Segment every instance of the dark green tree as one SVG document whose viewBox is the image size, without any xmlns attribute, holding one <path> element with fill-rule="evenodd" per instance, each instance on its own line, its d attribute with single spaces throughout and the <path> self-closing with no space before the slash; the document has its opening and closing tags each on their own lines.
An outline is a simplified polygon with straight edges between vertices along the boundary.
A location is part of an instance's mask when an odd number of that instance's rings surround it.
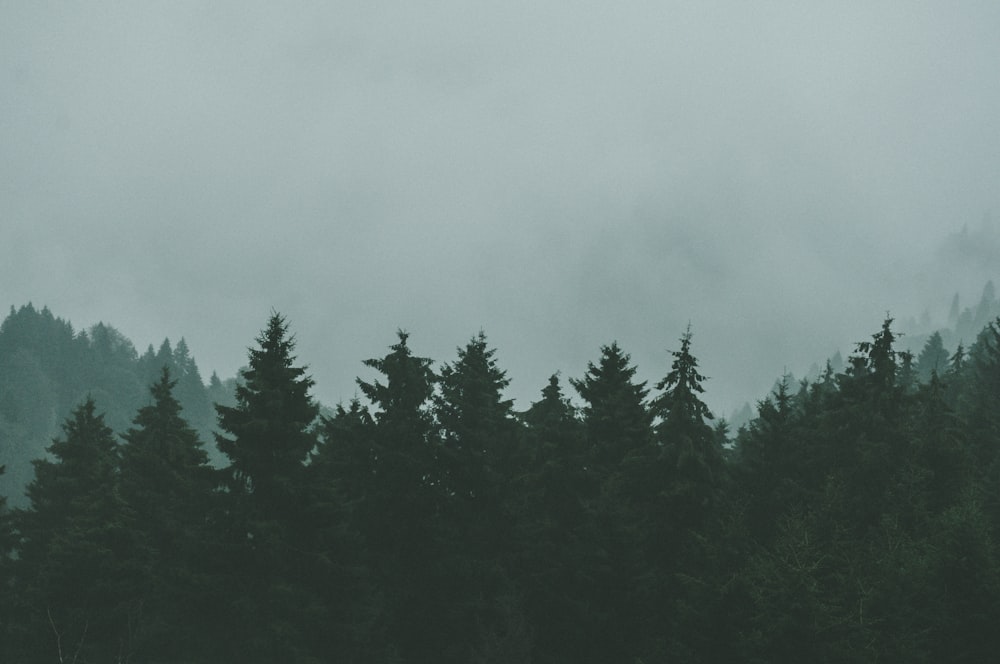
<svg viewBox="0 0 1000 664">
<path fill-rule="evenodd" d="M 36 478 L 26 488 L 30 506 L 16 516 L 20 540 L 16 570 L 17 628 L 23 661 L 121 661 L 133 653 L 140 607 L 135 592 L 137 575 L 129 555 L 133 549 L 134 520 L 118 494 L 118 445 L 92 400 L 87 400 L 75 410 L 63 426 L 64 437 L 55 439 L 48 449 L 52 459 L 35 460 Z"/>
<path fill-rule="evenodd" d="M 625 456 L 635 449 L 643 448 L 650 443 L 652 418 L 645 401 L 648 394 L 645 382 L 635 382 L 636 367 L 630 365 L 630 357 L 618 345 L 616 341 L 609 346 L 602 346 L 599 364 L 588 363 L 588 371 L 582 379 L 569 379 L 571 383 L 585 403 L 581 412 L 588 444 L 593 455 L 592 462 L 598 473 L 605 473 L 618 465 Z"/>
<path fill-rule="evenodd" d="M 610 579 L 606 552 L 598 545 L 601 537 L 594 516 L 596 495 L 593 476 L 587 470 L 591 459 L 576 408 L 563 393 L 558 375 L 552 375 L 540 396 L 522 416 L 527 426 L 526 439 L 532 453 L 529 471 L 516 479 L 515 492 L 520 499 L 515 528 L 516 557 L 512 566 L 523 583 L 524 603 L 528 624 L 533 630 L 533 662 L 596 662 L 606 651 L 592 646 L 603 637 L 607 616 L 615 607 L 606 606 L 594 581 Z"/>
<path fill-rule="evenodd" d="M 307 469 L 308 488 L 311 496 L 307 507 L 310 522 L 315 524 L 313 547 L 318 554 L 313 562 L 312 582 L 322 602 L 325 624 L 315 624 L 315 651 L 331 656 L 335 654 L 344 661 L 395 661 L 395 649 L 386 632 L 385 603 L 375 578 L 371 557 L 359 524 L 360 514 L 371 489 L 376 460 L 374 445 L 374 422 L 368 410 L 355 397 L 348 405 L 338 404 L 331 416 L 322 416 L 319 428 L 320 442 Z"/>
<path fill-rule="evenodd" d="M 220 495 L 215 515 L 217 539 L 213 556 L 220 587 L 215 593 L 222 605 L 210 608 L 225 622 L 216 625 L 220 658 L 247 661 L 274 661 L 287 658 L 312 662 L 310 634 L 323 609 L 309 578 L 316 552 L 305 461 L 318 442 L 312 427 L 319 410 L 310 393 L 313 383 L 305 368 L 295 364 L 294 343 L 284 317 L 274 312 L 249 353 L 249 367 L 241 372 L 243 382 L 237 387 L 235 407 L 217 406 L 219 422 L 218 446 L 231 462 L 223 471 L 226 491 Z"/>
<path fill-rule="evenodd" d="M 314 382 L 303 367 L 295 365 L 294 339 L 288 332 L 288 326 L 283 316 L 274 312 L 257 340 L 259 347 L 249 349 L 249 367 L 240 372 L 244 381 L 236 389 L 237 405 L 232 407 L 217 406 L 219 425 L 223 432 L 216 436 L 218 447 L 231 460 L 227 472 L 230 490 L 234 493 L 253 497 L 253 501 L 266 511 L 282 509 L 295 494 L 305 461 L 317 442 L 311 426 L 318 416 L 318 406 L 310 394 Z"/>
<path fill-rule="evenodd" d="M 200 592 L 206 586 L 201 557 L 202 542 L 207 538 L 205 518 L 216 481 L 200 439 L 182 415 L 181 406 L 173 393 L 176 383 L 165 365 L 159 379 L 150 389 L 152 403 L 139 409 L 131 428 L 123 434 L 124 444 L 121 449 L 121 495 L 136 520 L 137 547 L 131 555 L 144 571 L 139 595 L 143 600 L 143 628 L 136 650 L 139 657 L 159 660 L 191 658 L 199 651 L 199 639 L 205 636 L 197 630 L 209 617 L 195 618 L 204 605 Z"/>
<path fill-rule="evenodd" d="M 448 499 L 445 471 L 440 461 L 441 447 L 434 433 L 431 398 L 437 378 L 430 359 L 413 355 L 408 345 L 408 334 L 399 330 L 398 340 L 384 357 L 365 360 L 364 365 L 381 373 L 381 380 L 366 381 L 358 379 L 359 388 L 372 404 L 374 425 L 371 441 L 374 465 L 367 491 L 357 510 L 357 523 L 371 553 L 376 577 L 385 594 L 387 639 L 397 646 L 403 661 L 460 661 L 466 642 L 449 630 L 450 602 L 454 599 L 456 578 L 443 556 L 442 547 L 447 540 L 443 532 L 441 516 Z"/>
<path fill-rule="evenodd" d="M 0 588 L 6 597 L 10 598 L 13 590 L 11 583 L 11 554 L 14 548 L 15 540 L 5 494 L 0 494 Z M 8 630 L 13 616 L 12 609 L 15 602 L 7 600 L 0 608 L 0 657 L 5 661 L 13 661 L 13 655 L 9 647 L 11 636 Z M 0 476 L 2 476 L 5 470 L 4 466 L 0 465 Z"/>
<path fill-rule="evenodd" d="M 444 548 L 442 554 L 451 558 L 458 591 L 452 603 L 448 619 L 453 633 L 471 636 L 481 630 L 490 635 L 503 630 L 511 618 L 509 588 L 504 575 L 499 572 L 512 549 L 514 497 L 510 490 L 512 481 L 527 466 L 522 446 L 521 427 L 512 410 L 513 401 L 503 395 L 510 382 L 495 360 L 496 350 L 488 347 L 485 334 L 481 332 L 458 350 L 458 360 L 442 367 L 434 402 L 439 442 L 439 459 L 444 473 L 443 482 L 447 498 L 441 520 L 452 543 Z"/>
<path fill-rule="evenodd" d="M 494 349 L 488 348 L 485 333 L 481 332 L 463 348 L 458 349 L 458 361 L 441 367 L 439 383 L 440 393 L 434 397 L 435 412 L 443 445 L 451 461 L 447 481 L 449 490 L 461 499 L 486 498 L 511 473 L 515 455 L 517 424 L 512 408 L 513 400 L 504 398 L 503 392 L 511 382 L 497 365 Z"/>
<path fill-rule="evenodd" d="M 662 620 L 668 627 L 662 643 L 660 656 L 698 661 L 714 661 L 725 656 L 725 639 L 720 638 L 727 624 L 717 576 L 724 558 L 723 535 L 721 521 L 727 479 L 720 440 L 710 423 L 714 416 L 702 399 L 705 377 L 698 371 L 698 363 L 691 351 L 692 334 L 689 327 L 680 340 L 680 350 L 673 351 L 670 371 L 655 387 L 660 393 L 652 400 L 651 409 L 657 419 L 656 438 L 661 451 L 657 463 L 651 465 L 660 477 L 659 489 L 650 495 L 648 512 L 651 516 L 646 543 L 650 564 L 660 584 Z"/>
<path fill-rule="evenodd" d="M 944 373 L 947 367 L 948 359 L 948 353 L 944 347 L 942 337 L 939 332 L 934 332 L 928 339 L 917 357 L 916 370 L 918 377 L 924 383 L 929 382 L 932 372 L 936 372 L 940 375 Z"/>
</svg>

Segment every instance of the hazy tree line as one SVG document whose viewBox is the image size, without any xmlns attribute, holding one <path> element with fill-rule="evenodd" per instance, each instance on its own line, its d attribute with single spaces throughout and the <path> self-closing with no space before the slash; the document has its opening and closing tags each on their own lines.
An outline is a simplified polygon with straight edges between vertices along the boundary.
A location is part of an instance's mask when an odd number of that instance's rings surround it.
<svg viewBox="0 0 1000 664">
<path fill-rule="evenodd" d="M 113 327 L 100 323 L 85 331 L 76 332 L 70 323 L 53 315 L 47 308 L 38 310 L 30 304 L 11 311 L 0 327 L 0 464 L 6 464 L 6 474 L 0 477 L 0 495 L 7 495 L 15 506 L 21 505 L 23 489 L 34 476 L 31 460 L 44 456 L 46 447 L 59 432 L 63 419 L 86 398 L 91 397 L 113 431 L 123 431 L 130 426 L 137 409 L 148 401 L 148 387 L 158 378 L 162 367 L 167 366 L 177 383 L 174 394 L 183 406 L 185 418 L 204 441 L 211 441 L 217 423 L 213 403 L 232 404 L 234 397 L 235 379 L 221 380 L 214 373 L 206 385 L 184 339 L 173 345 L 166 338 L 156 350 L 151 346 L 140 356 L 131 342 Z M 222 457 L 212 444 L 206 447 L 215 461 L 221 462 Z"/>
<path fill-rule="evenodd" d="M 321 417 L 306 368 L 295 358 L 293 337 L 280 314 L 268 319 L 231 398 L 215 407 L 217 433 L 207 441 L 180 404 L 184 372 L 177 347 L 138 358 L 121 337 L 77 334 L 47 312 L 20 310 L 4 323 L 35 321 L 25 343 L 56 336 L 120 361 L 103 367 L 102 380 L 135 381 L 135 365 L 148 368 L 148 398 L 134 401 L 127 425 L 109 426 L 123 406 L 52 383 L 23 388 L 79 400 L 33 471 L 22 508 L 0 512 L 1 660 L 14 662 L 448 662 L 460 663 L 757 662 L 983 662 L 1000 650 L 1000 550 L 1000 318 L 986 325 L 971 345 L 948 352 L 930 337 L 919 354 L 900 350 L 889 319 L 837 371 L 831 365 L 814 381 L 780 382 L 748 425 L 733 433 L 707 409 L 690 330 L 680 336 L 663 379 L 651 385 L 638 381 L 627 352 L 612 342 L 578 379 L 553 376 L 529 409 L 518 413 L 504 393 L 509 381 L 482 332 L 441 367 L 413 352 L 403 331 L 385 355 L 364 362 L 378 377 L 358 383 L 362 396 Z M 22 425 L 5 372 L 4 435 Z M 222 464 L 209 464 L 209 448 L 221 450 Z M 66 378 L 98 367 L 66 367 Z"/>
</svg>

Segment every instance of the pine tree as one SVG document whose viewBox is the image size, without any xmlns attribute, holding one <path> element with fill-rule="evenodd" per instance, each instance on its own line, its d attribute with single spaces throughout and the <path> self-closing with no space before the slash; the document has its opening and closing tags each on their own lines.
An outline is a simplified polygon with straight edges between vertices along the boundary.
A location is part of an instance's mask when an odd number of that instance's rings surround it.
<svg viewBox="0 0 1000 664">
<path fill-rule="evenodd" d="M 364 364 L 380 373 L 384 379 L 369 382 L 358 379 L 358 385 L 375 410 L 372 446 L 375 463 L 368 491 L 357 512 L 358 525 L 372 554 L 376 576 L 386 594 L 387 639 L 397 646 L 404 661 L 452 661 L 459 658 L 451 649 L 460 644 L 449 630 L 450 601 L 454 599 L 454 576 L 443 558 L 442 551 L 445 540 L 440 516 L 447 498 L 445 475 L 440 463 L 440 448 L 433 434 L 431 400 L 436 379 L 430 359 L 413 355 L 408 345 L 408 334 L 398 330 L 398 340 L 384 357 L 366 360 Z"/>
<path fill-rule="evenodd" d="M 935 331 L 928 339 L 917 358 L 916 371 L 919 379 L 925 383 L 930 380 L 932 372 L 936 372 L 940 375 L 943 374 L 947 366 L 948 356 L 946 349 L 944 348 L 942 336 L 939 332 Z"/>
<path fill-rule="evenodd" d="M 193 428 L 199 431 L 207 431 L 213 423 L 213 412 L 212 404 L 208 397 L 208 393 L 195 360 L 191 355 L 186 340 L 182 337 L 175 347 L 173 354 L 173 367 L 172 372 L 177 382 L 175 393 L 178 400 L 183 406 L 186 418 Z"/>
<path fill-rule="evenodd" d="M 315 524 L 310 521 L 308 479 L 304 463 L 317 442 L 312 426 L 319 410 L 310 393 L 313 384 L 304 367 L 295 365 L 294 344 L 284 317 L 274 312 L 257 340 L 259 346 L 249 350 L 249 367 L 241 372 L 243 383 L 237 386 L 235 407 L 217 406 L 221 434 L 216 435 L 218 446 L 231 462 L 223 471 L 228 491 L 220 495 L 215 517 L 218 540 L 214 554 L 219 582 L 225 585 L 216 594 L 228 596 L 224 605 L 216 608 L 224 622 L 218 626 L 220 658 L 262 662 L 288 658 L 310 662 L 310 640 L 306 631 L 312 624 L 311 614 L 322 606 L 307 578 L 313 565 Z"/>
<path fill-rule="evenodd" d="M 573 592 L 580 603 L 589 608 L 590 614 L 584 616 L 577 656 L 588 662 L 632 660 L 643 652 L 637 636 L 649 607 L 643 599 L 636 596 L 636 579 L 646 522 L 643 502 L 653 474 L 649 472 L 655 452 L 651 416 L 645 400 L 648 393 L 645 382 L 635 382 L 636 368 L 616 342 L 604 347 L 598 364 L 589 363 L 585 378 L 570 381 L 585 402 L 581 411 L 587 453 L 584 462 L 586 484 L 582 488 L 587 514 L 584 526 L 577 535 L 581 539 L 582 557 L 577 562 L 591 581 L 582 593 Z"/>
<path fill-rule="evenodd" d="M 629 366 L 630 358 L 618 345 L 616 341 L 609 346 L 602 346 L 599 364 L 588 363 L 588 370 L 583 379 L 571 379 L 570 382 L 585 402 L 582 413 L 588 443 L 592 451 L 595 468 L 599 474 L 605 474 L 615 467 L 630 451 L 647 446 L 651 439 L 652 416 L 648 410 L 645 400 L 648 393 L 645 382 L 635 383 L 636 366 Z"/>
<path fill-rule="evenodd" d="M 590 460 L 577 410 L 563 393 L 558 376 L 551 376 L 541 395 L 521 417 L 527 425 L 527 443 L 533 453 L 529 471 L 517 479 L 514 490 L 520 499 L 515 532 L 517 559 L 514 566 L 526 580 L 524 604 L 529 623 L 534 629 L 534 661 L 563 661 L 586 662 L 598 659 L 600 654 L 591 651 L 595 633 L 608 610 L 595 596 L 594 580 L 605 571 L 606 562 L 594 526 L 593 502 L 595 498 L 593 479 L 586 467 Z"/>
<path fill-rule="evenodd" d="M 205 515 L 209 508 L 210 495 L 215 485 L 214 472 L 207 466 L 207 456 L 197 435 L 182 416 L 180 404 L 172 393 L 176 385 L 167 366 L 163 366 L 159 380 L 150 387 L 152 403 L 138 410 L 132 427 L 123 436 L 125 442 L 121 449 L 121 494 L 134 516 L 141 541 L 132 555 L 146 571 L 143 583 L 145 628 L 138 649 L 157 656 L 190 657 L 198 648 L 198 626 L 204 622 L 192 618 L 203 605 L 199 598 L 204 581 L 198 570 L 201 563 L 199 550 L 206 536 Z"/>
<path fill-rule="evenodd" d="M 356 397 L 345 407 L 339 403 L 331 416 L 321 416 L 320 442 L 306 471 L 310 497 L 307 509 L 310 522 L 315 523 L 314 549 L 319 555 L 314 558 L 310 577 L 325 607 L 315 615 L 323 617 L 324 623 L 316 623 L 312 629 L 315 651 L 346 661 L 393 661 L 393 646 L 385 631 L 385 604 L 378 590 L 368 549 L 359 524 L 361 509 L 371 489 L 376 460 L 374 448 L 374 419 Z"/>
<path fill-rule="evenodd" d="M 7 507 L 7 497 L 0 492 L 0 586 L 5 596 L 9 598 L 12 591 L 11 580 L 11 553 L 14 549 L 15 539 L 10 520 L 10 514 Z M 0 608 L 0 658 L 4 661 L 13 661 L 13 655 L 9 647 L 11 636 L 8 632 L 13 617 L 12 609 L 15 602 L 8 599 Z M 0 464 L 0 477 L 4 474 L 6 468 Z"/>
<path fill-rule="evenodd" d="M 723 621 L 714 612 L 719 610 L 716 600 L 716 575 L 723 552 L 720 547 L 720 519 L 726 478 L 721 446 L 709 421 L 714 416 L 701 398 L 705 377 L 698 370 L 698 362 L 691 352 L 692 335 L 689 327 L 680 340 L 680 349 L 671 353 L 673 358 L 670 371 L 655 387 L 661 392 L 652 400 L 652 411 L 657 417 L 656 438 L 663 451 L 656 466 L 663 488 L 651 497 L 650 513 L 652 517 L 646 544 L 650 565 L 655 569 L 666 601 L 662 620 L 672 626 L 661 651 L 668 657 L 697 658 L 712 662 L 721 644 L 708 637 L 712 629 L 720 629 Z"/>
<path fill-rule="evenodd" d="M 500 632 L 510 616 L 505 607 L 509 589 L 499 571 L 512 550 L 514 497 L 511 492 L 512 483 L 526 465 L 521 445 L 521 431 L 512 409 L 513 401 L 504 397 L 503 392 L 509 384 L 506 374 L 498 367 L 494 349 L 488 348 L 485 333 L 481 332 L 458 350 L 458 360 L 442 367 L 438 384 L 440 389 L 434 400 L 440 450 L 439 457 L 444 473 L 444 488 L 447 495 L 442 521 L 451 542 L 443 550 L 453 571 L 455 595 L 447 618 L 453 632 L 471 637 L 478 631 Z"/>
<path fill-rule="evenodd" d="M 24 638 L 24 657 L 87 661 L 106 661 L 132 655 L 138 607 L 135 601 L 136 574 L 127 557 L 133 549 L 134 520 L 118 495 L 118 448 L 111 431 L 96 412 L 94 401 L 89 399 L 76 409 L 64 425 L 64 437 L 55 439 L 48 449 L 52 459 L 35 460 L 36 479 L 26 488 L 30 507 L 17 515 L 17 526 L 21 537 L 15 574 L 20 602 L 17 619 Z"/>
<path fill-rule="evenodd" d="M 495 349 L 488 349 L 485 334 L 481 332 L 463 349 L 459 349 L 457 362 L 442 366 L 439 382 L 440 393 L 434 397 L 435 412 L 445 455 L 448 461 L 448 490 L 461 501 L 495 499 L 495 492 L 512 475 L 517 433 L 517 425 L 512 408 L 513 400 L 503 398 L 503 391 L 509 384 L 506 374 L 498 368 L 495 358 Z"/>
<path fill-rule="evenodd" d="M 316 446 L 316 438 L 310 427 L 318 416 L 318 406 L 309 393 L 314 383 L 304 367 L 295 366 L 294 339 L 288 333 L 288 326 L 283 316 L 274 312 L 257 340 L 259 347 L 249 350 L 249 367 L 241 372 L 243 382 L 236 390 L 237 406 L 217 406 L 220 427 L 225 433 L 217 435 L 217 444 L 231 461 L 227 473 L 230 479 L 230 489 L 235 493 L 253 496 L 256 504 L 266 510 L 281 509 L 294 493 L 308 454 Z"/>
</svg>

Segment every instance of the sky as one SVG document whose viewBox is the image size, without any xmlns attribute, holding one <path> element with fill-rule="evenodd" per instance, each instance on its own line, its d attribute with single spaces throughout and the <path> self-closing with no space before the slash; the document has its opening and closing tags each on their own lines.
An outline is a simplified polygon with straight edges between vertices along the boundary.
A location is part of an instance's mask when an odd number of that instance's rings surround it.
<svg viewBox="0 0 1000 664">
<path fill-rule="evenodd" d="M 273 309 L 287 317 L 320 399 L 330 405 L 356 396 L 355 377 L 374 378 L 361 360 L 384 355 L 403 328 L 415 353 L 448 363 L 477 332 L 484 330 L 520 408 L 537 399 L 551 373 L 580 378 L 605 344 L 617 341 L 652 384 L 664 376 L 689 324 L 711 407 L 723 413 L 763 397 L 784 370 L 797 373 L 877 332 L 885 315 L 944 318 L 953 292 L 973 302 L 1000 262 L 945 257 L 940 248 L 964 227 L 986 233 L 1000 204 L 1000 3 L 992 2 L 530 2 L 63 2 L 0 0 L 0 306 L 43 305 L 81 329 L 103 320 L 127 335 L 140 349 L 184 336 L 204 375 L 234 376 Z"/>
</svg>

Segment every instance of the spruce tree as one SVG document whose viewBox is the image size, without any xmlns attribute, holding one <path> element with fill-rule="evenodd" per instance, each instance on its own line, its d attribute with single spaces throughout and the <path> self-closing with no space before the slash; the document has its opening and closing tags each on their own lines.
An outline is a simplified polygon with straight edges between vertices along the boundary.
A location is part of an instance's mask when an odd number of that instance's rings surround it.
<svg viewBox="0 0 1000 664">
<path fill-rule="evenodd" d="M 224 624 L 218 625 L 220 658 L 262 662 L 288 658 L 310 662 L 309 616 L 322 605 L 308 579 L 313 560 L 315 524 L 310 521 L 308 483 L 304 464 L 317 439 L 311 427 L 319 411 L 310 393 L 313 384 L 304 367 L 295 365 L 294 340 L 289 334 L 286 320 L 275 312 L 257 339 L 258 347 L 249 350 L 249 367 L 241 372 L 243 382 L 237 387 L 235 407 L 217 406 L 221 434 L 217 434 L 218 446 L 231 462 L 223 471 L 226 491 L 220 495 L 215 516 L 218 539 L 214 554 L 218 581 L 224 585 L 217 594 L 230 594 L 223 606 L 217 607 Z"/>
<path fill-rule="evenodd" d="M 458 360 L 442 367 L 434 401 L 444 486 L 447 496 L 442 520 L 452 542 L 442 550 L 454 572 L 456 591 L 449 616 L 452 632 L 471 636 L 482 630 L 491 634 L 503 630 L 510 617 L 507 587 L 499 570 L 512 551 L 513 505 L 512 482 L 526 465 L 521 450 L 520 424 L 514 417 L 512 400 L 505 398 L 503 392 L 509 384 L 506 374 L 498 367 L 494 349 L 488 348 L 485 333 L 481 332 L 458 350 Z"/>
<path fill-rule="evenodd" d="M 533 660 L 586 662 L 599 658 L 599 654 L 591 652 L 592 632 L 603 618 L 605 609 L 595 597 L 595 570 L 605 571 L 604 553 L 596 544 L 599 538 L 594 528 L 592 478 L 586 468 L 590 462 L 582 424 L 573 405 L 563 393 L 558 374 L 553 374 L 540 396 L 522 416 L 527 426 L 526 438 L 533 455 L 529 471 L 518 479 L 514 489 L 520 500 L 515 535 L 517 554 L 515 566 L 524 579 L 525 609 L 534 632 Z"/>
<path fill-rule="evenodd" d="M 356 397 L 348 405 L 338 404 L 332 416 L 322 416 L 319 428 L 320 442 L 307 468 L 307 484 L 310 497 L 306 509 L 311 523 L 315 524 L 312 547 L 318 554 L 312 562 L 310 579 L 323 604 L 323 610 L 313 614 L 323 619 L 309 630 L 315 651 L 345 661 L 393 661 L 394 647 L 386 634 L 384 617 L 386 606 L 379 591 L 369 550 L 359 524 L 363 507 L 371 489 L 376 460 L 373 437 L 374 422 L 368 410 Z"/>
<path fill-rule="evenodd" d="M 652 416 L 647 407 L 645 382 L 635 382 L 636 367 L 630 364 L 630 357 L 615 343 L 602 347 L 598 364 L 589 363 L 585 377 L 570 382 L 585 401 L 581 410 L 587 451 L 585 462 L 587 484 L 584 493 L 588 513 L 585 527 L 580 534 L 584 550 L 590 550 L 579 563 L 591 581 L 582 593 L 581 601 L 590 611 L 585 615 L 578 655 L 588 662 L 632 660 L 644 651 L 637 636 L 649 607 L 645 598 L 637 597 L 635 580 L 642 548 L 643 528 L 646 521 L 640 495 L 649 478 L 643 469 L 639 479 L 632 471 L 648 468 L 653 455 Z"/>
<path fill-rule="evenodd" d="M 123 434 L 124 444 L 121 449 L 121 494 L 134 516 L 140 540 L 132 555 L 145 571 L 143 586 L 145 618 L 148 624 L 143 631 L 140 645 L 147 655 L 189 657 L 198 650 L 198 626 L 204 622 L 193 618 L 203 606 L 199 597 L 204 582 L 199 551 L 206 536 L 206 515 L 215 483 L 214 472 L 207 464 L 207 456 L 197 435 L 182 415 L 180 405 L 173 393 L 176 383 L 165 365 L 158 381 L 150 387 L 152 403 L 139 409 L 131 428 Z"/>
<path fill-rule="evenodd" d="M 14 548 L 15 540 L 8 509 L 6 496 L 0 493 L 0 588 L 6 597 L 10 598 L 13 590 L 11 583 L 11 553 Z M 16 602 L 8 600 L 0 608 L 0 657 L 5 661 L 13 661 L 13 654 L 9 647 L 11 636 L 9 632 L 12 616 L 12 608 Z M 6 468 L 0 464 L 0 477 L 4 474 Z"/>
<path fill-rule="evenodd" d="M 128 555 L 134 550 L 134 519 L 118 494 L 118 446 L 102 415 L 97 414 L 93 400 L 88 399 L 72 413 L 63 426 L 64 437 L 55 439 L 48 449 L 52 459 L 35 460 L 36 478 L 27 487 L 29 507 L 17 515 L 17 526 L 21 539 L 16 570 L 18 606 L 17 621 L 25 660 L 104 661 L 130 656 L 134 651 L 137 621 L 142 613 L 135 593 L 137 576 Z"/>
<path fill-rule="evenodd" d="M 484 333 L 480 332 L 465 348 L 458 350 L 458 361 L 442 366 L 439 382 L 440 393 L 434 397 L 435 412 L 447 467 L 446 483 L 449 491 L 468 510 L 468 503 L 480 503 L 480 509 L 493 510 L 499 508 L 497 492 L 511 477 L 515 461 L 517 425 L 512 408 L 513 400 L 504 398 L 503 391 L 509 384 L 506 374 L 498 368 L 495 358 L 495 349 L 488 348 Z"/>
<path fill-rule="evenodd" d="M 257 340 L 260 347 L 249 349 L 249 367 L 241 372 L 243 381 L 236 389 L 237 404 L 233 407 L 217 406 L 219 425 L 223 432 L 216 437 L 219 448 L 231 460 L 227 472 L 231 492 L 254 497 L 253 502 L 266 511 L 287 507 L 287 501 L 293 496 L 308 454 L 316 446 L 316 438 L 311 427 L 318 414 L 318 406 L 309 393 L 315 382 L 308 376 L 304 367 L 295 365 L 294 338 L 288 334 L 288 326 L 283 316 L 274 312 Z"/>
<path fill-rule="evenodd" d="M 615 467 L 630 451 L 647 446 L 651 439 L 652 416 L 648 410 L 645 400 L 648 393 L 645 382 L 635 382 L 636 367 L 630 365 L 630 357 L 616 343 L 601 348 L 601 357 L 597 365 L 588 362 L 588 371 L 582 379 L 569 379 L 571 383 L 585 402 L 581 412 L 587 439 L 593 455 L 593 461 L 597 471 L 603 475 Z"/>
<path fill-rule="evenodd" d="M 358 379 L 358 386 L 371 403 L 375 423 L 372 436 L 374 467 L 365 499 L 358 507 L 358 524 L 371 552 L 378 580 L 386 594 L 387 638 L 397 646 L 404 661 L 456 661 L 462 658 L 452 650 L 462 644 L 449 629 L 450 601 L 454 599 L 454 575 L 441 554 L 445 540 L 440 516 L 447 500 L 446 475 L 440 462 L 440 446 L 434 436 L 431 403 L 436 376 L 431 368 L 432 360 L 414 355 L 409 348 L 407 332 L 397 331 L 398 340 L 384 357 L 366 360 L 364 364 L 380 373 L 383 379 L 370 382 Z"/>
<path fill-rule="evenodd" d="M 722 556 L 720 519 L 726 478 L 722 452 L 717 435 L 709 423 L 714 416 L 701 398 L 705 376 L 698 371 L 698 361 L 691 352 L 692 334 L 689 327 L 680 340 L 680 350 L 673 351 L 670 371 L 655 387 L 661 392 L 653 399 L 651 409 L 657 418 L 656 437 L 662 451 L 655 467 L 663 487 L 650 497 L 649 513 L 652 517 L 646 538 L 649 565 L 656 571 L 652 577 L 660 583 L 662 621 L 670 626 L 659 649 L 660 657 L 713 661 L 723 643 L 708 635 L 722 628 L 725 621 L 718 615 L 717 574 Z"/>
<path fill-rule="evenodd" d="M 926 383 L 930 380 L 932 372 L 942 375 L 947 368 L 948 356 L 947 351 L 944 347 L 941 334 L 936 331 L 928 338 L 917 358 L 916 369 L 918 377 L 922 382 Z"/>
</svg>

